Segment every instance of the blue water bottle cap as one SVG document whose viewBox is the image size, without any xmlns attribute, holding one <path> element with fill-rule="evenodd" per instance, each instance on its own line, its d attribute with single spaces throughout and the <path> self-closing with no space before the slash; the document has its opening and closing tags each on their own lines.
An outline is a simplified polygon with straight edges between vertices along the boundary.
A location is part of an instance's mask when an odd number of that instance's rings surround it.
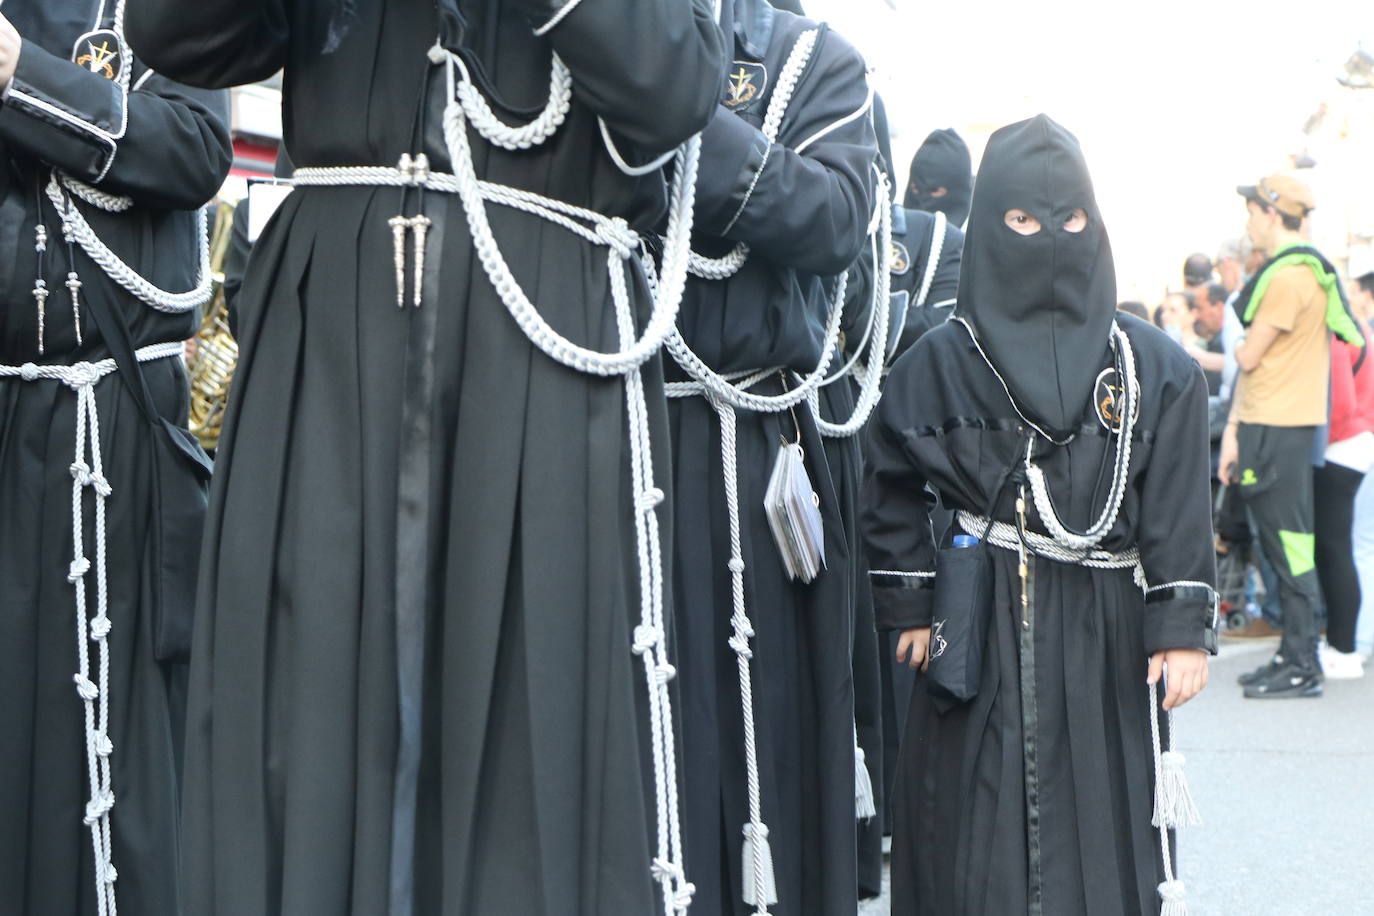
<svg viewBox="0 0 1374 916">
<path fill-rule="evenodd" d="M 954 536 L 952 545 L 956 548 L 964 548 L 976 546 L 979 542 L 979 538 L 975 536 L 966 534 L 959 534 Z"/>
</svg>

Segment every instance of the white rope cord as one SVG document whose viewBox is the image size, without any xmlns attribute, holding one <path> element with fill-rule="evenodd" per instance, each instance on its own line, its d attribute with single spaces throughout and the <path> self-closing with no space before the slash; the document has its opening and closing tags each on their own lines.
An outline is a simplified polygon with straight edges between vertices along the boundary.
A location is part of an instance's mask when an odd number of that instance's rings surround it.
<svg viewBox="0 0 1374 916">
<path fill-rule="evenodd" d="M 976 532 L 988 530 L 987 541 L 994 546 L 1008 550 L 1016 550 L 1024 544 L 1035 556 L 1061 563 L 1101 569 L 1137 569 L 1141 563 L 1138 548 L 1117 552 L 1096 549 L 1082 549 L 1065 547 L 1053 538 L 1030 531 L 1019 532 L 1015 525 L 993 520 L 990 527 L 987 518 L 960 509 L 957 513 L 958 522 L 963 531 Z"/>
<path fill-rule="evenodd" d="M 809 398 L 809 404 L 821 434 L 831 438 L 847 438 L 857 434 L 867 423 L 881 396 L 881 386 L 890 330 L 890 270 L 892 249 L 890 191 L 887 176 L 879 170 L 879 198 L 874 290 L 870 313 L 869 330 L 851 360 L 851 365 L 868 347 L 868 366 L 853 369 L 861 390 L 850 418 L 842 422 L 826 421 L 821 414 L 818 393 L 813 391 Z"/>
<path fill-rule="evenodd" d="M 749 642 L 756 634 L 746 613 L 738 480 L 735 408 L 727 402 L 708 397 L 719 418 L 721 429 L 721 453 L 728 513 L 731 553 L 728 565 L 731 575 L 733 610 L 731 622 L 734 631 L 728 643 L 736 655 L 743 719 L 747 787 L 748 821 L 744 827 L 743 898 L 759 914 L 766 914 L 777 899 L 768 829 L 762 818 L 760 781 L 754 715 L 754 703 L 750 665 L 753 654 Z"/>
<path fill-rule="evenodd" d="M 46 188 L 47 195 L 63 222 L 64 236 L 77 243 L 111 280 L 155 310 L 170 314 L 181 314 L 199 308 L 209 301 L 213 291 L 209 255 L 208 224 L 204 208 L 197 210 L 197 230 L 199 242 L 199 278 L 196 287 L 186 292 L 172 293 L 158 288 L 121 259 L 101 240 L 72 200 L 65 193 L 55 173 Z M 104 208 L 100 201 L 110 196 L 93 194 L 82 198 Z"/>
<path fill-rule="evenodd" d="M 1025 465 L 1036 510 L 1057 542 L 1067 547 L 1086 549 L 1094 547 L 1107 535 L 1115 524 L 1127 489 L 1132 453 L 1134 428 L 1138 415 L 1139 384 L 1133 350 L 1128 337 L 1114 321 L 1112 328 L 1114 341 L 1121 355 L 1125 375 L 1121 425 L 1117 438 L 1112 485 L 1101 515 L 1083 535 L 1070 532 L 1056 512 L 1044 472 L 1030 460 L 1032 444 L 1028 443 Z"/>
<path fill-rule="evenodd" d="M 114 749 L 109 733 L 110 630 L 106 537 L 106 502 L 112 491 L 104 474 L 95 388 L 99 381 L 117 369 L 114 359 L 108 358 L 95 363 L 83 362 L 69 366 L 24 364 L 19 366 L 0 365 L 0 378 L 16 378 L 26 382 L 58 381 L 72 389 L 77 398 L 74 459 L 70 467 L 72 481 L 73 558 L 66 578 L 74 586 L 78 669 L 72 678 L 83 704 L 89 795 L 83 821 L 91 830 L 98 915 L 117 916 L 115 885 L 118 875 L 113 862 L 110 815 L 115 803 L 110 758 Z M 84 497 L 87 486 L 93 491 L 95 518 L 95 615 L 88 615 L 88 574 L 93 569 L 84 547 Z M 135 355 L 139 362 L 181 356 L 184 347 L 179 341 L 140 348 Z M 95 644 L 97 670 L 93 681 L 89 643 Z"/>
<path fill-rule="evenodd" d="M 653 310 L 641 337 L 635 338 L 634 314 L 629 296 L 626 264 L 643 246 L 625 221 L 530 192 L 477 179 L 467 132 L 468 123 L 486 140 L 507 150 L 526 150 L 544 143 L 565 120 L 571 105 L 571 77 L 565 65 L 554 56 L 549 100 L 543 112 L 532 123 L 516 128 L 499 121 L 474 84 L 462 59 L 436 45 L 428 54 L 433 64 L 446 67 L 448 98 L 442 126 L 454 174 L 435 173 L 404 156 L 401 167 L 311 168 L 297 170 L 292 179 L 295 186 L 416 186 L 460 197 L 478 259 L 507 310 L 533 345 L 560 364 L 588 375 L 624 377 L 632 479 L 636 494 L 635 521 L 642 617 L 634 631 L 633 652 L 642 659 L 648 692 L 657 823 L 653 878 L 660 885 L 666 916 L 684 916 L 696 889 L 685 877 L 676 768 L 675 730 L 668 684 L 677 674 L 668 660 L 664 602 L 663 559 L 657 508 L 666 497 L 654 482 L 648 410 L 640 367 L 661 350 L 665 339 L 673 333 L 686 280 L 700 143 L 696 136 L 676 152 L 664 253 L 663 281 L 651 284 Z M 606 353 L 579 346 L 556 332 L 546 321 L 515 278 L 496 241 L 486 211 L 487 202 L 518 209 L 559 226 L 593 244 L 606 246 L 611 294 L 622 350 Z"/>
<path fill-rule="evenodd" d="M 931 247 L 921 285 L 914 303 L 917 307 L 924 307 L 935 278 L 943 251 L 947 220 L 944 212 L 936 210 L 934 216 Z"/>
</svg>

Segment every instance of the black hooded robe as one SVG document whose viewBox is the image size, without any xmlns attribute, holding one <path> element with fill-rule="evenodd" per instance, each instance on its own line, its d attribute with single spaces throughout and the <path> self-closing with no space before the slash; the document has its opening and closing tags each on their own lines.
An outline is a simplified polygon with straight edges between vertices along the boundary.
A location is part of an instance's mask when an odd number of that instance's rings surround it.
<svg viewBox="0 0 1374 916">
<path fill-rule="evenodd" d="M 804 373 L 816 367 L 835 278 L 858 257 L 872 210 L 874 139 L 865 110 L 868 98 L 864 61 L 844 39 L 824 29 L 799 83 L 777 143 L 769 145 L 759 129 L 781 69 L 799 35 L 816 24 L 770 8 L 763 0 L 736 0 L 733 74 L 742 73 L 704 134 L 695 250 L 717 257 L 739 240 L 753 249 L 746 265 L 728 281 L 690 280 L 679 323 L 685 341 L 719 373 L 780 367 Z M 816 428 L 803 404 L 777 415 L 737 411 L 739 485 L 746 610 L 754 628 L 752 669 L 764 822 L 768 828 L 779 900 L 773 914 L 852 913 L 856 907 L 853 689 L 851 673 L 852 605 L 849 553 L 839 496 Z M 730 648 L 732 605 L 728 524 L 717 413 L 702 397 L 671 400 L 676 528 L 674 581 L 683 712 L 683 754 L 689 811 L 685 822 L 689 875 L 697 887 L 696 909 L 708 913 L 750 913 L 742 898 L 742 829 L 748 818 L 740 690 L 735 653 Z M 762 502 L 781 437 L 797 442 L 799 432 L 824 519 L 828 569 L 810 586 L 789 582 L 767 525 Z M 753 389 L 762 395 L 783 390 L 777 373 Z M 800 155 L 792 148 L 819 134 Z"/>
<path fill-rule="evenodd" d="M 0 256 L 5 262 L 0 317 L 0 365 L 93 363 L 111 355 L 90 311 L 95 302 L 118 313 L 128 325 L 134 347 L 185 340 L 197 329 L 198 312 L 164 315 L 118 287 L 77 247 L 74 266 L 82 283 L 82 344 L 77 342 L 71 302 L 63 283 L 73 262 L 53 206 L 43 192 L 52 169 L 135 202 L 125 213 L 109 213 L 78 205 L 101 238 L 132 267 L 164 290 L 180 292 L 196 287 L 198 259 L 195 209 L 215 194 L 231 163 L 225 99 L 218 93 L 189 90 L 133 61 L 127 130 L 116 140 L 124 97 L 109 79 L 71 61 L 90 50 L 76 39 L 98 27 L 113 26 L 114 4 L 98 24 L 99 0 L 10 0 L 2 10 L 24 39 L 19 64 L 0 114 Z M 72 472 L 78 398 L 60 382 L 0 379 L 0 697 L 0 911 L 90 916 L 97 912 L 92 840 L 82 816 L 90 795 L 82 701 L 72 682 L 78 668 L 74 586 L 67 578 L 73 557 Z M 123 913 L 174 915 L 180 911 L 176 889 L 178 781 L 185 693 L 186 645 L 156 644 L 154 620 L 163 613 L 189 618 L 192 596 L 188 590 L 177 609 L 154 599 L 162 559 L 187 579 L 194 578 L 195 552 L 157 554 L 159 523 L 152 518 L 155 433 L 140 413 L 130 389 L 115 372 L 94 386 L 105 477 L 111 485 L 106 521 L 109 646 L 109 710 L 114 808 L 110 811 L 116 900 Z M 190 394 L 181 360 L 169 357 L 141 364 L 157 410 L 174 423 L 185 424 Z M 45 352 L 38 353 L 35 226 L 47 226 Z M 82 544 L 94 565 L 96 537 L 93 495 L 84 497 Z M 88 617 L 96 614 L 95 568 L 87 573 Z M 89 643 L 93 681 L 98 648 Z"/>
<path fill-rule="evenodd" d="M 960 135 L 951 128 L 932 131 L 914 155 L 910 167 L 908 184 L 903 202 L 907 209 L 929 212 L 943 211 L 954 226 L 962 228 L 968 218 L 974 182 L 969 148 Z M 943 187 L 947 193 L 937 196 L 934 192 Z"/>
<path fill-rule="evenodd" d="M 903 916 L 1005 916 L 1142 916 L 1159 912 L 1164 868 L 1160 831 L 1152 826 L 1155 752 L 1150 713 L 1163 691 L 1144 684 L 1150 654 L 1171 649 L 1216 650 L 1205 381 L 1199 369 L 1157 330 L 1132 318 L 1119 319 L 1133 354 L 1139 395 L 1129 407 L 1120 378 L 1128 362 L 1113 330 L 1115 286 L 1110 246 L 1078 142 L 1063 128 L 1042 116 L 1001 129 L 989 143 L 973 204 L 955 319 L 923 336 L 894 366 L 871 433 L 864 496 L 864 527 L 880 627 L 895 630 L 932 626 L 938 570 L 925 486 L 931 485 L 945 507 L 1014 524 L 1016 496 L 1026 493 L 1028 531 L 1043 535 L 1049 530 L 1027 478 L 1030 461 L 1042 471 L 1057 513 L 1069 530 L 1083 532 L 1099 517 L 1116 480 L 1110 460 L 1128 455 L 1120 481 L 1121 504 L 1096 546 L 1115 555 L 1139 549 L 1135 568 L 1096 568 L 1033 554 L 1029 560 L 1023 609 L 1017 551 L 986 545 L 990 566 L 991 612 L 976 696 L 961 704 L 938 703 L 920 674 L 911 697 L 893 806 L 893 913 Z M 1022 236 L 1003 221 L 1013 208 L 1038 219 L 1040 230 Z M 947 547 L 957 532 L 985 537 L 958 520 L 937 541 Z M 1088 216 L 1078 232 L 1065 228 L 1076 208 Z"/>
<path fill-rule="evenodd" d="M 651 870 L 656 824 L 644 669 L 632 648 L 640 597 L 623 379 L 585 376 L 545 357 L 516 326 L 476 259 L 459 199 L 431 191 L 423 200 L 430 219 L 423 305 L 397 308 L 390 220 L 403 204 L 397 187 L 296 189 L 257 241 L 238 305 L 241 353 L 211 503 L 191 676 L 184 882 L 188 913 L 267 916 L 661 913 Z M 644 232 L 658 226 L 667 200 L 661 171 L 630 179 L 606 155 L 595 115 L 603 115 L 630 163 L 643 163 L 683 142 L 707 122 L 724 68 L 718 29 L 706 4 L 627 0 L 580 4 L 542 39 L 531 33 L 564 6 L 560 2 L 464 2 L 449 18 L 444 45 L 462 49 L 501 119 L 523 125 L 546 105 L 553 48 L 574 75 L 568 119 L 547 144 L 508 153 L 470 134 L 478 176 L 625 219 Z M 326 0 L 131 0 L 130 36 L 160 70 L 203 85 L 251 81 L 285 67 L 285 141 L 296 166 L 389 166 L 422 147 L 435 171 L 452 170 L 440 132 L 443 74 L 425 56 L 441 29 L 432 0 L 363 1 L 334 53 L 322 53 Z M 619 349 L 603 248 L 520 210 L 488 206 L 493 232 L 513 272 L 553 326 L 585 347 Z M 658 480 L 667 479 L 667 424 L 653 362 L 644 371 Z M 630 300 L 642 323 L 651 306 L 642 275 L 630 270 Z M 412 794 L 397 779 L 399 753 L 420 755 Z M 431 87 L 421 142 L 414 139 L 424 83 Z"/>
</svg>

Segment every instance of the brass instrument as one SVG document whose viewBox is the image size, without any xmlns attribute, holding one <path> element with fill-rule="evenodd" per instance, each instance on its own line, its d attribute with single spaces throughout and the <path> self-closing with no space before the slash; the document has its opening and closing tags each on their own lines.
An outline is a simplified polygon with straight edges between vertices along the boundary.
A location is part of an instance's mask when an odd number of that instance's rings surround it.
<svg viewBox="0 0 1374 916">
<path fill-rule="evenodd" d="M 223 287 L 223 266 L 231 241 L 234 205 L 221 201 L 217 205 L 211 242 L 211 265 L 215 291 L 201 327 L 187 349 L 187 358 L 191 395 L 189 427 L 207 451 L 213 452 L 218 443 L 229 390 L 238 359 L 238 345 L 229 328 L 228 313 Z"/>
</svg>

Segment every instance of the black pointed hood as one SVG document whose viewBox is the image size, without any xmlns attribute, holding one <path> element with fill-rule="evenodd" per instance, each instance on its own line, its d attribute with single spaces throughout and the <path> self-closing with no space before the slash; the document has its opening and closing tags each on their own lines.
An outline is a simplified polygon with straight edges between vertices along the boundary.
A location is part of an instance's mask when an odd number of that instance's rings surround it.
<svg viewBox="0 0 1374 916">
<path fill-rule="evenodd" d="M 963 226 L 968 218 L 973 182 L 969 147 L 953 128 L 932 131 L 912 159 L 904 204 L 908 209 L 944 212 L 949 221 L 956 226 Z M 930 192 L 942 187 L 948 191 L 945 195 L 936 198 Z"/>
<path fill-rule="evenodd" d="M 873 101 L 873 122 L 880 155 L 882 160 L 881 165 L 895 193 L 895 166 L 893 162 L 890 139 L 890 129 L 884 103 L 880 95 L 875 93 Z"/>
<path fill-rule="evenodd" d="M 1002 128 L 992 135 L 982 161 L 964 247 L 956 314 L 971 323 L 982 349 L 1001 376 L 1021 413 L 1056 438 L 1065 438 L 1077 428 L 1107 355 L 1116 299 L 1115 272 L 1111 249 L 1082 151 L 1074 135 L 1043 114 Z M 1042 223 L 1039 233 L 1023 237 L 1005 224 L 1004 214 L 1015 207 L 1025 211 Z M 1080 206 L 1087 212 L 1087 226 L 1075 234 L 1062 228 L 1069 215 Z"/>
</svg>

